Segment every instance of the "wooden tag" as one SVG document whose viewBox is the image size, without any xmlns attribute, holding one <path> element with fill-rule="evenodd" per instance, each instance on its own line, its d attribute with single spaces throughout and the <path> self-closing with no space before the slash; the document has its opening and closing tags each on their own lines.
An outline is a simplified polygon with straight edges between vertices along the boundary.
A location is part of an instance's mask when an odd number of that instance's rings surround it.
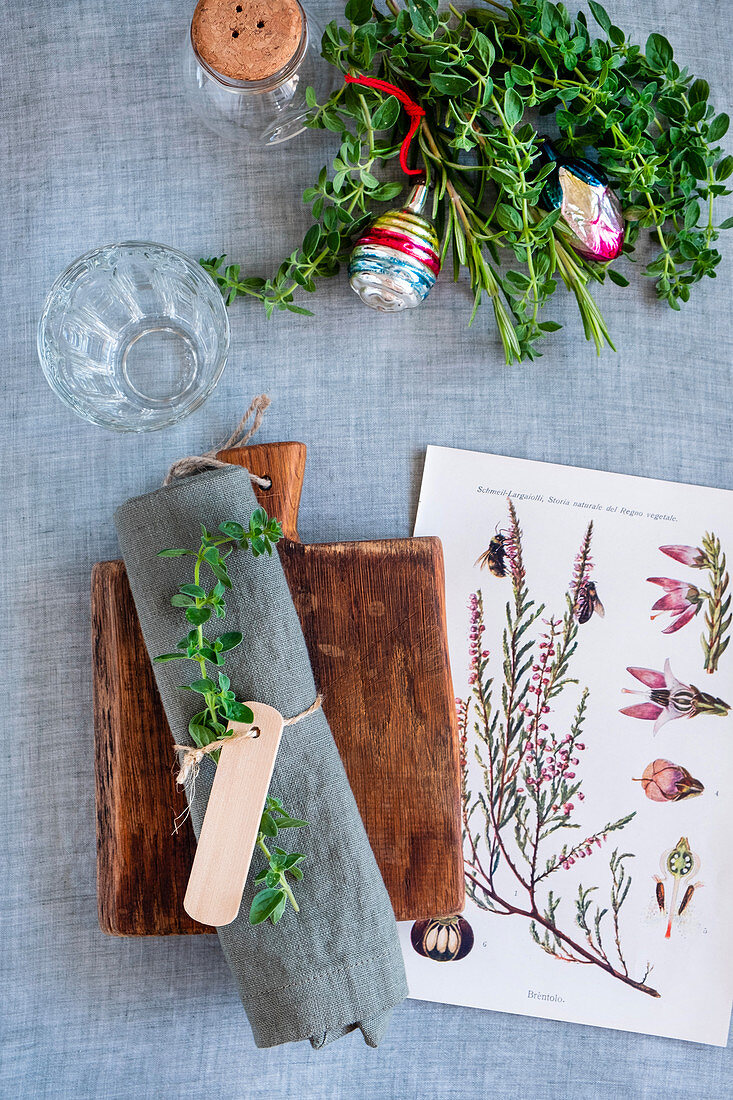
<svg viewBox="0 0 733 1100">
<path fill-rule="evenodd" d="M 238 914 L 284 724 L 283 716 L 274 708 L 258 702 L 247 702 L 254 715 L 253 723 L 230 722 L 228 728 L 238 733 L 257 730 L 257 736 L 241 737 L 222 747 L 184 899 L 184 908 L 192 918 L 204 924 L 220 927 L 231 923 Z"/>
</svg>

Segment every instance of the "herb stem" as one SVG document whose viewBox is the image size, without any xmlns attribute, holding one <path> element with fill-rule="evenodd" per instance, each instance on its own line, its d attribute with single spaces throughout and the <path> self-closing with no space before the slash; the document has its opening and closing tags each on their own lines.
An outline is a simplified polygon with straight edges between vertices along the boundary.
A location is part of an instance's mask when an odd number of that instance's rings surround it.
<svg viewBox="0 0 733 1100">
<path fill-rule="evenodd" d="M 295 912 L 300 912 L 299 907 L 285 876 L 285 872 L 279 871 L 280 887 L 286 895 Z M 262 833 L 259 833 L 257 841 L 258 845 L 269 862 L 272 860 L 272 856 L 264 841 Z"/>
<path fill-rule="evenodd" d="M 526 248 L 526 260 L 530 282 L 530 286 L 525 293 L 525 301 L 531 288 L 533 303 L 533 312 L 532 319 L 536 322 L 539 306 L 539 290 L 535 272 L 530 238 L 531 234 L 528 222 L 528 206 L 526 198 L 527 181 L 518 146 L 512 127 L 508 125 L 505 115 L 496 96 L 492 94 L 491 102 L 502 124 L 503 129 L 512 150 L 517 167 L 519 177 L 522 208 L 522 235 Z"/>
<path fill-rule="evenodd" d="M 200 655 L 200 651 L 204 644 L 203 627 L 199 623 L 196 628 L 197 632 L 198 646 L 199 654 L 196 659 L 200 669 L 202 679 L 207 679 L 206 661 L 204 657 Z M 210 694 L 203 696 L 213 724 L 215 730 L 219 723 L 214 701 L 214 697 Z M 203 546 L 199 550 L 194 567 L 194 583 L 198 586 L 200 583 L 200 572 L 203 559 L 202 552 Z M 198 609 L 202 606 L 202 602 L 201 598 L 196 598 L 195 605 Z"/>
</svg>

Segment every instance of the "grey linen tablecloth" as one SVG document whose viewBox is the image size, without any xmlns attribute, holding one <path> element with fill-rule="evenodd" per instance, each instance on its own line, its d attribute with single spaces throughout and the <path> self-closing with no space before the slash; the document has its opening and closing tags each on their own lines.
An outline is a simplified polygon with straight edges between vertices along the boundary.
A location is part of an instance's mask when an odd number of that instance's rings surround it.
<svg viewBox="0 0 733 1100">
<path fill-rule="evenodd" d="M 469 330 L 470 293 L 444 273 L 423 306 L 389 318 L 363 308 L 340 276 L 305 298 L 315 318 L 276 315 L 269 323 L 254 303 L 234 303 L 230 362 L 214 395 L 198 413 L 170 430 L 139 437 L 108 434 L 77 419 L 47 388 L 35 356 L 35 329 L 46 292 L 64 266 L 91 247 L 132 238 L 163 241 L 195 257 L 225 253 L 246 272 L 269 274 L 297 245 L 311 221 L 300 197 L 337 150 L 335 134 L 306 134 L 276 149 L 236 148 L 206 131 L 194 118 L 180 89 L 180 56 L 193 4 L 166 0 L 57 0 L 52 4 L 1 0 L 5 49 L 0 74 L 2 377 L 0 412 L 4 507 L 1 512 L 6 629 L 2 655 L 4 780 L 0 787 L 3 949 L 0 953 L 0 1096 L 68 1100 L 391 1100 L 726 1100 L 733 1095 L 733 1050 L 409 999 L 395 1009 L 391 1026 L 376 1051 L 355 1034 L 316 1052 L 307 1043 L 257 1050 L 218 943 L 213 935 L 126 940 L 102 935 L 97 924 L 89 575 L 93 562 L 119 556 L 112 513 L 118 503 L 159 486 L 171 461 L 225 439 L 256 392 L 267 392 L 274 401 L 257 441 L 298 439 L 309 447 L 299 531 L 306 542 L 404 536 L 412 529 L 426 444 L 431 443 L 733 489 L 732 370 L 733 231 L 724 235 L 722 263 L 678 315 L 655 301 L 651 283 L 625 264 L 632 286 L 593 289 L 619 349 L 598 358 L 582 337 L 574 301 L 559 287 L 551 314 L 562 323 L 537 362 L 507 369 L 491 321 L 481 312 Z M 653 30 L 666 34 L 681 65 L 709 81 L 717 109 L 732 112 L 730 0 L 602 0 L 615 22 L 642 44 Z M 311 6 L 322 23 L 343 12 L 342 0 L 318 0 Z"/>
<path fill-rule="evenodd" d="M 368 1045 L 377 1046 L 394 1007 L 407 996 L 406 978 L 393 912 L 324 713 L 318 711 L 285 728 L 270 787 L 294 817 L 309 821 L 309 827 L 285 834 L 287 849 L 307 852 L 303 881 L 295 885 L 302 911 L 296 915 L 290 906 L 276 927 L 269 920 L 252 928 L 247 920 L 255 889 L 251 870 L 237 919 L 217 931 L 259 1047 L 309 1038 L 316 1049 L 359 1026 Z M 150 656 L 170 651 L 186 629 L 182 611 L 169 603 L 178 586 L 191 581 L 190 558 L 159 558 L 156 551 L 170 547 L 198 548 L 201 523 L 214 532 L 223 520 L 236 520 L 246 528 L 257 503 L 247 470 L 235 466 L 197 474 L 123 504 L 114 515 L 130 584 Z M 241 630 L 245 641 L 227 656 L 226 671 L 238 699 L 258 701 L 274 707 L 287 719 L 311 707 L 317 694 L 307 650 L 280 560 L 237 550 L 228 561 L 233 588 L 226 594 L 226 630 Z M 200 698 L 180 689 L 191 680 L 189 662 L 166 662 L 153 667 L 175 742 L 192 745 L 187 723 L 200 706 Z M 199 834 L 215 772 L 211 759 L 202 761 L 190 810 L 195 830 Z"/>
</svg>

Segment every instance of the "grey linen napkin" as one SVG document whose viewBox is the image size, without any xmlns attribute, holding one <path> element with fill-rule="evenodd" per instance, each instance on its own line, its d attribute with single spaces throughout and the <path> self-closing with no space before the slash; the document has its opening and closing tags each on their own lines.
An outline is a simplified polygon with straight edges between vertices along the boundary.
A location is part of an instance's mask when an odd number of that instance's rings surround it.
<svg viewBox="0 0 733 1100">
<path fill-rule="evenodd" d="M 217 932 L 233 973 L 258 1046 L 265 1047 L 308 1038 L 316 1049 L 358 1027 L 369 1045 L 376 1046 L 384 1034 L 392 1010 L 408 993 L 394 915 L 328 724 L 321 710 L 284 730 L 270 789 L 294 815 L 310 822 L 309 827 L 286 834 L 286 848 L 307 853 L 303 881 L 296 885 L 302 912 L 295 914 L 289 906 L 279 924 L 248 925 L 248 911 L 255 890 L 250 873 L 238 918 Z M 223 520 L 236 520 L 246 527 L 257 504 L 247 470 L 232 466 L 183 479 L 155 492 L 128 501 L 115 512 L 115 522 L 146 645 L 151 655 L 171 651 L 187 630 L 180 609 L 170 607 L 170 597 L 181 583 L 191 582 L 190 558 L 157 558 L 157 551 L 170 547 L 197 548 L 201 522 L 213 531 Z M 227 619 L 218 621 L 222 630 L 241 630 L 246 640 L 227 657 L 226 670 L 239 699 L 260 701 L 278 709 L 286 717 L 297 715 L 312 705 L 317 692 L 302 632 L 278 556 L 255 559 L 248 551 L 236 551 L 228 561 L 234 589 L 227 594 Z M 196 697 L 178 688 L 191 680 L 193 667 L 181 661 L 154 665 L 163 704 L 176 742 L 191 744 L 187 723 L 197 708 Z M 206 758 L 198 775 L 191 815 L 198 836 L 216 767 Z M 254 857 L 253 869 L 265 863 Z"/>
</svg>

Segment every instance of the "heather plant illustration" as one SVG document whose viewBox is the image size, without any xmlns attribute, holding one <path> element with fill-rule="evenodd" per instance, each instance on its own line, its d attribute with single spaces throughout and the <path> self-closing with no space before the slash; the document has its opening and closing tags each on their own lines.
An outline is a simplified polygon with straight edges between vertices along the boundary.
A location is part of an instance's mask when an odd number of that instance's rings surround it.
<svg viewBox="0 0 733 1100">
<path fill-rule="evenodd" d="M 672 618 L 662 633 L 671 634 L 682 628 L 704 609 L 705 630 L 701 637 L 705 670 L 712 674 L 717 670 L 720 659 L 729 643 L 729 632 L 733 616 L 730 612 L 731 600 L 726 560 L 719 538 L 713 533 L 706 533 L 702 539 L 702 546 L 670 545 L 659 547 L 660 551 L 680 563 L 694 569 L 708 571 L 708 589 L 700 588 L 687 581 L 664 577 L 649 577 L 648 581 L 661 587 L 665 593 L 652 605 L 652 618 L 668 612 Z"/>
<path fill-rule="evenodd" d="M 622 947 L 622 910 L 632 882 L 627 866 L 633 855 L 616 847 L 610 855 L 608 870 L 601 870 L 597 857 L 611 834 L 622 830 L 635 815 L 630 812 L 584 836 L 574 816 L 584 797 L 580 772 L 590 694 L 569 675 L 581 634 L 589 629 L 580 619 L 592 570 L 591 547 L 594 523 L 589 523 L 576 558 L 562 616 L 546 615 L 544 606 L 530 597 L 523 560 L 522 535 L 513 501 L 508 499 L 509 525 L 501 535 L 506 562 L 505 576 L 492 578 L 489 583 L 511 585 L 498 668 L 482 642 L 485 629 L 482 591 L 477 591 L 469 598 L 470 695 L 457 701 L 461 742 L 463 819 L 467 892 L 478 907 L 496 914 L 525 919 L 534 942 L 557 960 L 598 967 L 612 977 L 654 998 L 660 994 L 646 983 L 651 966 L 638 977 L 631 975 Z M 588 863 L 590 882 L 580 884 L 574 897 L 566 896 L 563 875 L 582 860 Z M 467 753 L 470 734 L 484 789 L 472 792 Z M 573 717 L 565 724 L 554 716 L 558 699 L 571 693 L 576 699 Z M 600 875 L 605 882 L 606 898 L 597 882 Z"/>
</svg>

